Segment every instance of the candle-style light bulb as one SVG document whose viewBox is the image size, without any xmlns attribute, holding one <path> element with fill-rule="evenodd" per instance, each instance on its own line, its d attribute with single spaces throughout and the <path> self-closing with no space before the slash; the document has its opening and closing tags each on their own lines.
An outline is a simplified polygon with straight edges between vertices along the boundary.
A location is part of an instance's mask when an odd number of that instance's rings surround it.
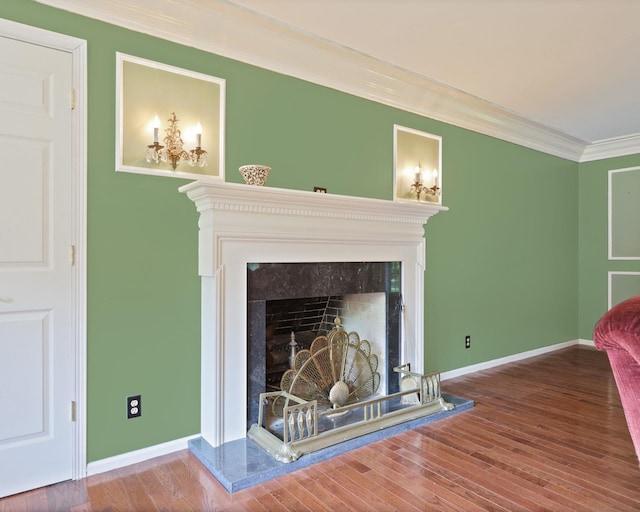
<svg viewBox="0 0 640 512">
<path fill-rule="evenodd" d="M 419 165 L 415 167 L 415 174 L 414 179 L 415 183 L 422 184 L 422 179 L 421 168 L 420 163 Z"/>
<path fill-rule="evenodd" d="M 434 186 L 437 187 L 438 187 L 438 170 L 434 168 L 432 173 L 434 180 Z"/>
<path fill-rule="evenodd" d="M 154 144 L 157 144 L 158 142 L 159 133 L 160 121 L 157 115 L 158 114 L 156 114 L 153 120 L 154 140 Z"/>
<path fill-rule="evenodd" d="M 199 148 L 201 147 L 201 143 L 202 127 L 199 121 L 198 122 L 195 129 L 196 135 L 196 147 Z"/>
</svg>

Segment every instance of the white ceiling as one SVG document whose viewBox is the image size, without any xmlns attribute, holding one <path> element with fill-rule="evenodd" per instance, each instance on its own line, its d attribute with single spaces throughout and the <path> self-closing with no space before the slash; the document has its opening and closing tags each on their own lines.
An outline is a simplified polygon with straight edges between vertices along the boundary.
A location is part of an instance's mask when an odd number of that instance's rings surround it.
<svg viewBox="0 0 640 512">
<path fill-rule="evenodd" d="M 640 0 L 232 0 L 232 2 L 291 26 L 467 93 L 531 120 L 581 140 L 586 144 L 640 134 L 640 46 L 638 26 L 640 22 Z"/>
</svg>

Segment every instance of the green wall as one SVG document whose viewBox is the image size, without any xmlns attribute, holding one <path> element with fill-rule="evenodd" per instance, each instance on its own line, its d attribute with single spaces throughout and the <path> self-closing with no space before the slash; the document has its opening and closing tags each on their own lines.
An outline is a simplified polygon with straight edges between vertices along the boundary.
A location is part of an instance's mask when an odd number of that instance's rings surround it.
<svg viewBox="0 0 640 512">
<path fill-rule="evenodd" d="M 2 0 L 0 15 L 10 19 L 88 40 L 89 103 L 88 162 L 88 460 L 93 461 L 199 432 L 200 293 L 197 272 L 197 215 L 193 204 L 176 190 L 184 180 L 115 172 L 115 73 L 116 51 L 227 79 L 226 165 L 227 181 L 240 182 L 237 166 L 258 161 L 273 166 L 268 186 L 310 190 L 317 184 L 334 193 L 391 200 L 393 187 L 393 123 L 443 136 L 443 203 L 451 209 L 431 219 L 426 229 L 428 267 L 425 284 L 426 368 L 445 371 L 578 338 L 578 164 L 275 73 L 23 0 Z M 143 416 L 136 420 L 125 420 L 125 396 L 140 393 L 143 397 Z M 472 335 L 472 348 L 464 350 L 464 335 Z M 594 309 L 583 305 L 585 322 Z"/>
</svg>

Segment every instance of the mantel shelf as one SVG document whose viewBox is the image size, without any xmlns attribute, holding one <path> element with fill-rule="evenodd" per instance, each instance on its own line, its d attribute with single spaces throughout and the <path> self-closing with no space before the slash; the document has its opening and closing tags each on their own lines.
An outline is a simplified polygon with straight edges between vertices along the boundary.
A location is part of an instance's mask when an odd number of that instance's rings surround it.
<svg viewBox="0 0 640 512">
<path fill-rule="evenodd" d="M 179 188 L 180 192 L 184 193 L 196 204 L 198 211 L 202 213 L 207 210 L 232 210 L 279 215 L 289 215 L 343 219 L 367 220 L 377 222 L 406 223 L 424 225 L 430 217 L 442 211 L 448 211 L 447 207 L 429 203 L 395 201 L 294 190 L 271 187 L 264 187 L 241 184 L 207 181 L 197 181 Z"/>
</svg>

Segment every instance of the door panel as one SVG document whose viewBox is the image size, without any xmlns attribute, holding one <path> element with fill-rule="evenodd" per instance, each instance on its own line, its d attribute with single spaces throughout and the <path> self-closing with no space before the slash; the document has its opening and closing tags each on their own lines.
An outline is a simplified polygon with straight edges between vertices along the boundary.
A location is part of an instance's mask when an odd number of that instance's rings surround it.
<svg viewBox="0 0 640 512">
<path fill-rule="evenodd" d="M 7 173 L 0 177 L 3 186 L 0 190 L 0 268 L 8 266 L 12 268 L 42 266 L 47 265 L 49 244 L 47 222 L 51 215 L 48 202 L 49 190 L 48 162 L 50 158 L 49 145 L 45 141 L 29 140 L 22 138 L 2 136 L 0 140 L 0 154 L 7 155 L 6 164 Z M 21 169 L 16 175 L 7 176 L 12 170 Z M 17 195 L 16 190 L 24 191 Z"/>
<path fill-rule="evenodd" d="M 3 420 L 0 424 L 0 445 L 21 442 L 30 437 L 48 435 L 45 418 L 49 417 L 48 402 L 43 398 L 51 387 L 50 382 L 45 381 L 48 364 L 49 341 L 47 334 L 48 312 L 43 312 L 8 314 L 0 316 L 0 353 L 4 354 L 0 362 L 0 409 L 3 413 Z M 21 383 L 20 389 L 16 389 L 17 382 Z"/>
</svg>

